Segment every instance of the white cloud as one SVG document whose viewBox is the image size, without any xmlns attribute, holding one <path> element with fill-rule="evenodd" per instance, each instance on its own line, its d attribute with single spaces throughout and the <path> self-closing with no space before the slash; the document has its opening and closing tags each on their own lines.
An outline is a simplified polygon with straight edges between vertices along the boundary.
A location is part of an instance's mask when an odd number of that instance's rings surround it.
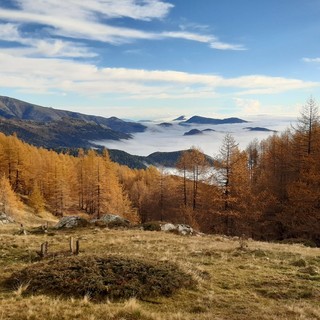
<svg viewBox="0 0 320 320">
<path fill-rule="evenodd" d="M 223 50 L 233 50 L 238 51 L 247 50 L 243 45 L 233 44 L 224 43 L 219 41 L 213 41 L 210 43 L 210 47 L 214 49 Z"/>
<path fill-rule="evenodd" d="M 78 18 L 69 17 L 69 13 L 61 16 L 55 15 L 51 13 L 45 14 L 4 9 L 0 9 L 0 19 L 24 23 L 36 23 L 52 27 L 53 29 L 50 31 L 52 35 L 57 35 L 79 39 L 94 40 L 116 44 L 127 42 L 134 39 L 154 39 L 158 37 L 157 35 L 150 33 L 128 28 L 115 27 L 97 22 L 88 20 L 82 20 Z"/>
<path fill-rule="evenodd" d="M 217 37 L 210 35 L 203 35 L 201 34 L 184 31 L 179 31 L 177 32 L 164 32 L 161 34 L 165 37 L 182 39 L 200 42 L 209 44 L 209 47 L 220 50 L 246 50 L 246 48 L 242 45 L 225 43 L 220 41 Z"/>
<path fill-rule="evenodd" d="M 252 75 L 248 76 L 244 76 L 231 79 L 227 79 L 225 82 L 226 85 L 243 89 L 249 89 L 238 92 L 240 94 L 244 95 L 267 94 L 273 94 L 292 90 L 296 90 L 315 87 L 319 87 L 319 82 L 304 81 L 302 80 L 289 78 L 279 77 L 273 77 L 261 75 Z"/>
<path fill-rule="evenodd" d="M 224 137 L 227 132 L 232 133 L 235 137 L 239 146 L 242 150 L 246 148 L 251 141 L 255 138 L 259 140 L 265 139 L 274 132 L 252 132 L 245 129 L 249 126 L 256 127 L 264 127 L 272 130 L 283 131 L 290 125 L 287 117 L 284 118 L 280 116 L 274 117 L 264 116 L 256 119 L 249 119 L 245 118 L 245 120 L 251 120 L 250 123 L 215 125 L 192 125 L 187 128 L 176 123 L 169 128 L 164 129 L 153 123 L 146 123 L 148 128 L 145 132 L 135 134 L 133 139 L 117 141 L 107 140 L 100 142 L 108 148 L 120 149 L 130 153 L 145 156 L 153 152 L 160 151 L 165 152 L 176 151 L 178 145 L 180 150 L 189 148 L 192 146 L 197 146 L 210 156 L 214 156 L 218 154 Z M 215 130 L 211 132 L 207 132 L 202 135 L 188 136 L 184 136 L 184 132 L 194 129 L 203 130 L 208 128 Z M 173 120 L 172 111 L 165 109 L 163 110 L 159 109 L 151 110 L 150 114 L 157 116 L 171 115 L 168 120 Z M 135 114 L 135 111 L 124 107 L 125 112 L 124 116 L 131 114 L 138 117 L 142 114 Z"/>
<path fill-rule="evenodd" d="M 41 14 L 48 14 L 73 17 L 78 17 L 81 19 L 87 19 L 94 20 L 97 13 L 109 19 L 112 18 L 118 18 L 125 17 L 140 20 L 160 19 L 165 17 L 173 7 L 173 5 L 167 2 L 156 0 L 141 0 L 143 1 L 135 0 L 92 0 L 88 1 L 70 0 L 66 1 L 46 0 L 47 1 L 39 0 L 16 0 L 16 2 L 20 8 L 24 11 Z"/>
<path fill-rule="evenodd" d="M 302 60 L 305 62 L 310 63 L 320 63 L 320 58 L 303 58 Z"/>
<path fill-rule="evenodd" d="M 229 90 L 230 94 L 255 94 L 260 92 L 269 93 L 282 92 L 320 86 L 320 82 L 305 82 L 301 80 L 259 75 L 230 78 L 214 75 L 188 73 L 184 72 L 135 69 L 119 68 L 99 68 L 92 64 L 76 61 L 54 58 L 49 59 L 20 56 L 15 55 L 9 52 L 0 51 L 0 68 L 2 75 L 0 79 L 0 86 L 4 88 L 17 88 L 21 90 L 35 90 L 39 87 L 39 92 L 74 92 L 82 95 L 103 94 L 120 94 L 124 97 L 132 97 L 136 99 L 156 98 L 167 99 L 171 98 L 214 97 L 219 94 L 219 90 Z"/>
<path fill-rule="evenodd" d="M 20 37 L 18 29 L 18 25 L 13 23 L 0 23 L 0 39 L 6 41 L 11 41 L 9 42 L 15 41 L 18 39 L 20 39 Z"/>
<path fill-rule="evenodd" d="M 66 1 L 46 0 L 14 0 L 18 8 L 16 10 L 0 8 L 0 19 L 6 21 L 23 24 L 28 23 L 34 23 L 51 28 L 45 30 L 52 35 L 84 40 L 91 40 L 115 44 L 121 44 L 143 39 L 148 40 L 157 40 L 169 38 L 176 38 L 203 43 L 207 43 L 212 49 L 227 50 L 244 50 L 245 48 L 241 45 L 236 45 L 222 42 L 215 36 L 184 31 L 156 32 L 152 32 L 135 29 L 116 26 L 112 25 L 112 18 L 129 18 L 148 21 L 152 19 L 161 19 L 167 16 L 170 11 L 174 6 L 170 3 L 158 0 L 96 0 L 86 1 L 70 0 Z"/>
<path fill-rule="evenodd" d="M 246 114 L 257 114 L 259 113 L 261 108 L 261 104 L 259 100 L 251 99 L 234 98 L 234 99 L 236 106 L 240 107 L 241 108 L 241 112 L 243 112 Z"/>
<path fill-rule="evenodd" d="M 9 42 L 19 43 L 23 46 L 19 47 L 14 47 L 2 48 L 2 53 L 8 53 L 13 55 L 22 56 L 31 56 L 54 57 L 68 57 L 66 58 L 75 57 L 87 57 L 85 58 L 98 56 L 94 53 L 90 52 L 89 48 L 85 47 L 83 44 L 69 41 L 65 41 L 60 39 L 42 39 L 30 38 L 26 36 L 22 35 L 19 29 L 19 25 L 11 23 L 0 24 L 0 39 Z"/>
</svg>

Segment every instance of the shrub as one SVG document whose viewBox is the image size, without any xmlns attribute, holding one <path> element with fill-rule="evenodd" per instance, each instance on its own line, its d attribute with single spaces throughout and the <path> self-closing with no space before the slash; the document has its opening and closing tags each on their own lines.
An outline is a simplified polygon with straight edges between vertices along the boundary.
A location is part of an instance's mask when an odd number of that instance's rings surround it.
<svg viewBox="0 0 320 320">
<path fill-rule="evenodd" d="M 305 260 L 301 258 L 300 259 L 292 261 L 291 264 L 293 266 L 302 267 L 306 267 L 307 265 L 307 264 L 306 260 Z"/>
<path fill-rule="evenodd" d="M 106 225 L 111 229 L 124 228 L 128 228 L 130 225 L 131 224 L 127 221 L 125 220 L 113 220 L 115 221 L 111 221 Z"/>
<path fill-rule="evenodd" d="M 179 270 L 176 265 L 165 262 L 148 262 L 140 260 L 114 256 L 101 257 L 99 256 L 80 256 L 57 259 L 53 261 L 46 261 L 35 264 L 20 271 L 15 273 L 6 281 L 6 285 L 15 288 L 28 283 L 28 287 L 23 294 L 45 294 L 57 296 L 78 297 L 90 296 L 91 299 L 95 300 L 112 299 L 110 300 L 124 299 L 135 297 L 139 299 L 147 297 L 162 296 L 171 296 L 177 289 L 192 287 L 195 283 L 191 276 Z"/>
<path fill-rule="evenodd" d="M 149 221 L 151 222 L 147 222 L 142 225 L 143 229 L 143 230 L 150 231 L 161 231 L 161 226 L 159 222 L 155 221 Z"/>
</svg>

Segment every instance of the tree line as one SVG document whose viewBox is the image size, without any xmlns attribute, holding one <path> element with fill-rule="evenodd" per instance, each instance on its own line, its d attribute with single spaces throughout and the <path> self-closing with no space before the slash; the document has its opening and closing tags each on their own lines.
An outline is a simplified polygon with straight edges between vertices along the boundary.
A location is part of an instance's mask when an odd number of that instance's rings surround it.
<svg viewBox="0 0 320 320">
<path fill-rule="evenodd" d="M 63 154 L 29 145 L 21 141 L 15 136 L 6 136 L 0 133 L 0 173 L 2 186 L 0 193 L 0 209 L 8 211 L 22 201 L 28 203 L 36 213 L 45 208 L 57 216 L 78 212 L 98 217 L 105 213 L 119 214 L 131 220 L 143 222 L 157 220 L 187 223 L 202 231 L 232 235 L 245 234 L 252 237 L 265 240 L 295 238 L 308 238 L 320 245 L 320 127 L 318 106 L 314 99 L 310 98 L 302 109 L 296 125 L 289 128 L 281 134 L 275 134 L 262 141 L 253 140 L 244 151 L 240 149 L 234 137 L 230 134 L 226 134 L 222 142 L 218 155 L 209 162 L 206 156 L 198 148 L 193 147 L 183 153 L 176 165 L 177 174 L 169 173 L 163 168 L 150 167 L 144 170 L 133 169 L 111 162 L 106 149 L 100 155 L 94 150 L 85 151 L 80 149 L 77 155 Z"/>
</svg>

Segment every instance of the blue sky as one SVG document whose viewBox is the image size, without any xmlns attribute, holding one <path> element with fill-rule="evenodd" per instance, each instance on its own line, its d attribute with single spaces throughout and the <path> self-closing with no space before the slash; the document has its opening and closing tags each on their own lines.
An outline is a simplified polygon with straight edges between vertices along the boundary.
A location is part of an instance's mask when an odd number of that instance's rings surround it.
<svg viewBox="0 0 320 320">
<path fill-rule="evenodd" d="M 41 105 L 99 115 L 138 119 L 174 117 L 181 114 L 211 116 L 242 116 L 260 114 L 297 115 L 301 107 L 311 95 L 317 100 L 320 92 L 320 0 L 220 0 L 62 0 L 2 0 L 0 4 L 0 94 L 17 98 Z"/>
</svg>

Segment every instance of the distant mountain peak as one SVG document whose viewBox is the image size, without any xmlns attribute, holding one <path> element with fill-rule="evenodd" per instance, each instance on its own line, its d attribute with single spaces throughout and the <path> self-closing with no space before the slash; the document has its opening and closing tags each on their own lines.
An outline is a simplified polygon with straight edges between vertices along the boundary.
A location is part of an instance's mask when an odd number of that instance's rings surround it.
<svg viewBox="0 0 320 320">
<path fill-rule="evenodd" d="M 186 119 L 187 118 L 183 115 L 179 116 L 179 117 L 174 119 L 173 121 L 185 121 Z"/>
<path fill-rule="evenodd" d="M 158 126 L 166 128 L 171 127 L 174 125 L 171 123 L 165 122 L 161 122 L 163 123 L 158 124 Z"/>
<path fill-rule="evenodd" d="M 203 134 L 203 132 L 197 129 L 192 129 L 189 131 L 184 133 L 184 136 L 199 135 Z"/>
<path fill-rule="evenodd" d="M 277 132 L 276 130 L 272 130 L 267 128 L 261 127 L 245 127 L 247 128 L 242 128 L 247 130 L 249 131 L 253 131 L 268 132 L 272 132 L 276 133 Z"/>
<path fill-rule="evenodd" d="M 247 121 L 239 118 L 233 117 L 222 119 L 218 119 L 205 117 L 199 116 L 194 116 L 185 121 L 181 122 L 181 124 L 210 124 L 214 125 L 223 124 L 245 123 L 247 123 Z"/>
</svg>

